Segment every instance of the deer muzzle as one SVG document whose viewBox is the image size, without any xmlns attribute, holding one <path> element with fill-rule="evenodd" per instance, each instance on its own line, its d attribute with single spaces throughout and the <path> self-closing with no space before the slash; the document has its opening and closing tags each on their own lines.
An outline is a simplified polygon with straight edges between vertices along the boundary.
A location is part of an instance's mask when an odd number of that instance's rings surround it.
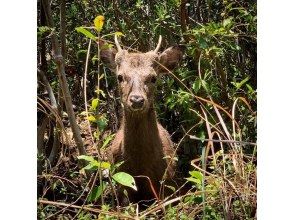
<svg viewBox="0 0 294 220">
<path fill-rule="evenodd" d="M 144 106 L 145 99 L 142 96 L 138 95 L 131 95 L 130 98 L 131 108 L 134 110 L 142 110 Z"/>
</svg>

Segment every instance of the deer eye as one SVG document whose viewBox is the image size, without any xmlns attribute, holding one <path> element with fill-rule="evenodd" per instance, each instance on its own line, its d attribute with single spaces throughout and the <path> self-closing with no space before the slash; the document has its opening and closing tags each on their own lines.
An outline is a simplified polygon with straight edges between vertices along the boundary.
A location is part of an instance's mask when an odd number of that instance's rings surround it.
<svg viewBox="0 0 294 220">
<path fill-rule="evenodd" d="M 121 83 L 123 80 L 123 76 L 122 75 L 118 75 L 117 78 L 119 83 Z"/>
<path fill-rule="evenodd" d="M 155 83 L 157 79 L 156 78 L 155 76 L 152 76 L 150 80 L 151 83 Z"/>
</svg>

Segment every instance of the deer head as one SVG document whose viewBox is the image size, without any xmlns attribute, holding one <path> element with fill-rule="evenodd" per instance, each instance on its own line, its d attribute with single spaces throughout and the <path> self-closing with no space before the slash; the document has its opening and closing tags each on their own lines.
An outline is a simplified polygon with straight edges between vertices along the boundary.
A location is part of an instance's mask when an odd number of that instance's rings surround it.
<svg viewBox="0 0 294 220">
<path fill-rule="evenodd" d="M 163 53 L 158 53 L 162 39 L 160 35 L 156 49 L 145 53 L 130 53 L 126 50 L 121 48 L 116 35 L 115 37 L 115 42 L 117 49 L 111 48 L 101 50 L 101 60 L 108 65 L 112 71 L 116 73 L 117 78 L 120 90 L 122 103 L 125 111 L 133 113 L 140 113 L 147 112 L 153 105 L 155 85 L 160 74 L 169 72 L 166 69 L 173 70 L 182 58 L 183 53 L 180 48 L 175 46 L 167 49 Z"/>
</svg>

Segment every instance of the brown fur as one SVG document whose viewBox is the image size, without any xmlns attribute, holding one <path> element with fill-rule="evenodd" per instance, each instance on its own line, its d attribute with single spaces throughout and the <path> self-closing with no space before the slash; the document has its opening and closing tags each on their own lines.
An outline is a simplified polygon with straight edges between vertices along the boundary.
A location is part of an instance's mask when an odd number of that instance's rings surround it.
<svg viewBox="0 0 294 220">
<path fill-rule="evenodd" d="M 160 189 L 160 180 L 165 179 L 170 180 L 174 174 L 174 168 L 175 164 L 171 158 L 174 154 L 173 144 L 167 131 L 158 123 L 153 103 L 154 97 L 155 84 L 154 80 L 158 77 L 159 70 L 156 66 L 158 61 L 164 64 L 170 63 L 172 67 L 175 67 L 179 59 L 175 59 L 171 62 L 167 61 L 168 57 L 180 52 L 176 49 L 169 48 L 163 55 L 164 59 L 159 55 L 153 52 L 143 53 L 129 53 L 125 50 L 120 51 L 114 57 L 114 49 L 101 51 L 101 58 L 112 67 L 116 66 L 116 74 L 121 77 L 119 84 L 123 109 L 123 114 L 121 126 L 115 137 L 109 150 L 109 157 L 113 163 L 124 161 L 120 168 L 120 170 L 128 173 L 135 177 L 136 183 L 138 190 L 137 192 L 131 189 L 127 189 L 130 201 L 135 202 L 142 200 L 149 200 L 155 197 L 155 196 L 147 179 L 135 176 L 145 176 L 149 177 L 157 195 L 159 195 Z M 139 110 L 132 107 L 131 97 L 135 95 L 144 99 L 144 104 Z M 123 197 L 121 192 L 119 197 Z M 166 177 L 164 175 L 166 170 Z"/>
</svg>

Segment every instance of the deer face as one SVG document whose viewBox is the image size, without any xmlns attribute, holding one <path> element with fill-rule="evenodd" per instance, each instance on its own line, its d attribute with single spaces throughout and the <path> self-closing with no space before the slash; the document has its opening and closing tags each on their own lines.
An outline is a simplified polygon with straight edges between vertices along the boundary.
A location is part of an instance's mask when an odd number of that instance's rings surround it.
<svg viewBox="0 0 294 220">
<path fill-rule="evenodd" d="M 129 112 L 147 112 L 149 108 L 153 106 L 155 86 L 158 77 L 160 73 L 166 72 L 166 69 L 161 66 L 164 66 L 168 69 L 173 69 L 181 59 L 182 55 L 182 51 L 177 47 L 173 47 L 169 48 L 160 54 L 157 53 L 160 47 L 161 41 L 161 36 L 155 50 L 145 53 L 130 53 L 126 50 L 122 50 L 115 36 L 115 41 L 118 51 L 117 53 L 114 49 L 101 50 L 101 58 L 103 62 L 109 65 L 116 74 L 121 96 L 122 103 L 125 110 Z"/>
<path fill-rule="evenodd" d="M 157 74 L 155 68 L 157 55 L 153 53 L 130 53 L 130 55 L 127 51 L 123 50 L 115 55 L 116 66 L 117 67 L 116 72 L 117 78 L 121 94 L 122 102 L 125 110 L 134 112 L 147 111 L 153 103 L 154 95 L 155 85 L 157 78 Z"/>
</svg>

